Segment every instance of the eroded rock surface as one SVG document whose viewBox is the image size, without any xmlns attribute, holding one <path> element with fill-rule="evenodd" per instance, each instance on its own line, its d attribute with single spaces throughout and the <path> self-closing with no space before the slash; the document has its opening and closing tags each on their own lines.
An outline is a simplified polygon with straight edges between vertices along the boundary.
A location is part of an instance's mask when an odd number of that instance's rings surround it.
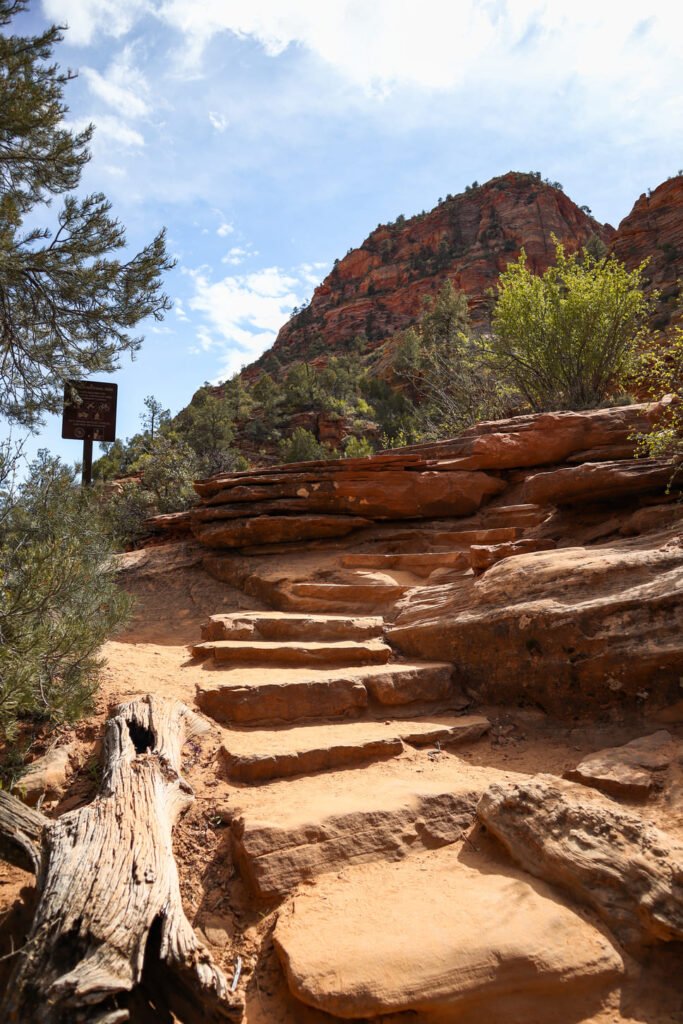
<svg viewBox="0 0 683 1024">
<path fill-rule="evenodd" d="M 388 636 L 393 644 L 412 656 L 452 660 L 468 692 L 490 702 L 530 700 L 564 718 L 590 714 L 597 708 L 640 703 L 656 709 L 678 699 L 683 654 L 683 545 L 676 527 L 667 534 L 597 547 L 568 547 L 509 558 L 495 564 L 479 578 L 464 578 L 422 594 L 412 591 Z"/>
<path fill-rule="evenodd" d="M 480 820 L 524 870 L 554 885 L 595 910 L 607 925 L 633 951 L 660 941 L 679 941 L 683 939 L 683 844 L 612 801 L 584 787 L 545 774 L 517 782 L 493 785 L 482 797 L 477 810 Z"/>
<path fill-rule="evenodd" d="M 447 1013 L 438 1020 L 458 1020 L 460 1012 L 475 1010 L 481 1020 L 546 1021 L 550 1001 L 561 999 L 566 1012 L 577 995 L 591 995 L 598 1003 L 624 970 L 620 956 L 601 933 L 561 902 L 549 888 L 512 871 L 497 870 L 491 864 L 485 872 L 464 864 L 456 850 L 443 849 L 393 865 L 367 865 L 320 879 L 312 889 L 298 893 L 280 913 L 274 937 L 292 992 L 303 1002 L 342 1019 L 363 1019 L 411 1010 L 425 1015 Z"/>
</svg>

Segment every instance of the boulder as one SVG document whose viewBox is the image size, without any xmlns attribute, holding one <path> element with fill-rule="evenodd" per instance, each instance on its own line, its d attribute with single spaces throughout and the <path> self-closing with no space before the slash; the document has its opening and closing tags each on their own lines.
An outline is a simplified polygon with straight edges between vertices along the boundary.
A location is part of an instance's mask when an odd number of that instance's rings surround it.
<svg viewBox="0 0 683 1024">
<path fill-rule="evenodd" d="M 320 878 L 314 886 L 296 894 L 280 912 L 273 938 L 292 992 L 302 1002 L 336 1018 L 368 1020 L 392 1013 L 418 1013 L 421 1020 L 456 1021 L 467 1011 L 469 1020 L 544 1024 L 557 1018 L 557 1000 L 561 1001 L 565 1020 L 587 1020 L 623 972 L 622 958 L 599 931 L 558 900 L 548 888 L 488 862 L 483 871 L 466 865 L 451 846 L 393 864 L 369 864 Z M 578 1017 L 574 1000 L 581 997 L 592 1000 Z"/>
<path fill-rule="evenodd" d="M 650 735 L 641 737 L 619 747 L 609 748 L 594 753 L 583 759 L 576 768 L 565 772 L 565 778 L 597 789 L 612 796 L 639 799 L 647 798 L 653 791 L 662 787 L 668 770 L 673 762 L 679 759 L 682 747 L 667 730 L 660 730 Z"/>
<path fill-rule="evenodd" d="M 683 844 L 594 791 L 546 774 L 531 779 L 492 785 L 479 802 L 477 813 L 482 823 L 502 844 L 523 869 L 563 890 L 579 902 L 590 906 L 633 953 L 656 942 L 683 940 Z"/>
</svg>

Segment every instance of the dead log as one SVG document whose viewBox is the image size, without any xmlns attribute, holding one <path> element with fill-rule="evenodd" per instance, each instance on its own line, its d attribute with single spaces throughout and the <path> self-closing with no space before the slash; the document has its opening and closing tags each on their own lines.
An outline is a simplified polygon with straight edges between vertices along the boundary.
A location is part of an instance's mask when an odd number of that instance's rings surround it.
<svg viewBox="0 0 683 1024">
<path fill-rule="evenodd" d="M 51 821 L 8 794 L 0 793 L 0 839 L 20 850 L 37 875 L 38 904 L 30 935 L 20 954 L 0 1012 L 0 1021 L 24 1024 L 117 1024 L 134 1019 L 132 1010 L 144 986 L 145 1000 L 160 1008 L 155 1020 L 171 1020 L 170 1011 L 186 1024 L 240 1020 L 243 1003 L 197 938 L 183 911 L 177 869 L 172 850 L 172 831 L 176 820 L 194 801 L 193 791 L 180 774 L 180 754 L 186 739 L 208 729 L 201 719 L 180 702 L 150 695 L 116 708 L 106 724 L 103 777 L 98 795 L 90 804 Z"/>
</svg>

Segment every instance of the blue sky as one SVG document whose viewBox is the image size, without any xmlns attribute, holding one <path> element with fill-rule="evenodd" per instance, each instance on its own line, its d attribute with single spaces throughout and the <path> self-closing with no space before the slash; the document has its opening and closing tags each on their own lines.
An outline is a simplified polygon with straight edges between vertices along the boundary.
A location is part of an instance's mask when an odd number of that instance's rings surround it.
<svg viewBox="0 0 683 1024">
<path fill-rule="evenodd" d="M 293 306 L 306 300 L 337 258 L 360 243 L 378 223 L 431 208 L 439 197 L 510 170 L 540 170 L 601 220 L 617 224 L 640 194 L 683 167 L 683 94 L 679 80 L 683 17 L 679 4 L 572 0 L 165 0 L 36 0 L 15 30 L 36 31 L 51 21 L 70 26 L 56 58 L 80 74 L 66 91 L 70 124 L 96 124 L 92 159 L 83 178 L 83 189 L 105 191 L 137 250 L 164 224 L 178 265 L 166 280 L 175 307 L 162 324 L 144 326 L 145 344 L 133 364 L 126 356 L 119 373 L 119 437 L 136 432 L 144 396 L 152 393 L 175 413 L 204 381 L 222 379 L 267 349 Z M 54 417 L 29 447 L 46 446 L 73 462 L 79 455 L 77 442 L 62 442 Z"/>
</svg>

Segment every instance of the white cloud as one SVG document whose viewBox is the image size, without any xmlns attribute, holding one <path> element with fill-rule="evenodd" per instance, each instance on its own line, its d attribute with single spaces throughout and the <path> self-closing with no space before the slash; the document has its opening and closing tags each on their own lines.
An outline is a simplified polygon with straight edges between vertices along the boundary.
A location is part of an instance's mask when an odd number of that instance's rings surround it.
<svg viewBox="0 0 683 1024">
<path fill-rule="evenodd" d="M 184 36 L 185 62 L 197 71 L 206 44 L 221 31 L 256 40 L 269 56 L 278 56 L 291 45 L 299 45 L 355 84 L 380 97 L 401 84 L 430 89 L 457 89 L 474 76 L 509 82 L 513 68 L 527 79 L 564 81 L 576 76 L 595 83 L 613 80 L 627 83 L 634 70 L 661 70 L 661 61 L 672 67 L 678 66 L 683 15 L 679 6 L 671 0 L 656 5 L 653 15 L 646 20 L 641 0 L 574 0 L 571 5 L 545 0 L 424 0 L 419 4 L 398 3 L 394 0 L 377 0 L 371 5 L 354 0 L 332 0 L 324 5 L 317 0 L 232 0 L 228 3 L 217 0 L 162 0 L 157 10 L 159 16 Z"/>
<path fill-rule="evenodd" d="M 210 111 L 208 115 L 211 124 L 218 133 L 223 133 L 229 125 L 230 122 L 226 116 L 214 111 Z"/>
<path fill-rule="evenodd" d="M 69 28 L 69 42 L 73 45 L 89 45 L 98 33 L 119 38 L 126 34 L 141 15 L 153 7 L 147 0 L 43 0 L 42 5 L 46 17 L 60 24 L 66 24 Z"/>
<path fill-rule="evenodd" d="M 247 250 L 238 246 L 236 246 L 231 248 L 227 254 L 221 259 L 221 262 L 230 265 L 238 265 L 242 263 L 248 254 Z"/>
<path fill-rule="evenodd" d="M 234 274 L 212 283 L 207 267 L 187 272 L 194 283 L 194 292 L 188 306 L 203 317 L 203 322 L 196 332 L 196 344 L 204 351 L 213 351 L 221 355 L 220 372 L 224 377 L 257 358 L 273 343 L 279 329 L 286 320 L 292 309 L 302 301 L 300 294 L 301 281 L 296 272 L 288 273 L 277 267 L 270 267 L 248 274 Z"/>
<path fill-rule="evenodd" d="M 81 69 L 91 92 L 113 109 L 121 116 L 131 118 L 141 118 L 150 113 L 149 89 L 146 79 L 133 62 L 133 48 L 127 45 L 108 67 L 104 75 L 92 68 L 86 66 Z"/>
<path fill-rule="evenodd" d="M 228 222 L 223 221 L 218 227 L 216 233 L 221 237 L 226 237 L 234 233 L 234 226 Z"/>
<path fill-rule="evenodd" d="M 119 143 L 126 148 L 144 146 L 145 142 L 143 135 L 137 130 L 131 127 L 114 115 L 104 114 L 97 114 L 87 118 L 80 118 L 73 121 L 65 122 L 65 126 L 74 132 L 81 131 L 90 123 L 94 123 L 96 130 L 94 138 L 95 146 L 104 138 Z"/>
</svg>

